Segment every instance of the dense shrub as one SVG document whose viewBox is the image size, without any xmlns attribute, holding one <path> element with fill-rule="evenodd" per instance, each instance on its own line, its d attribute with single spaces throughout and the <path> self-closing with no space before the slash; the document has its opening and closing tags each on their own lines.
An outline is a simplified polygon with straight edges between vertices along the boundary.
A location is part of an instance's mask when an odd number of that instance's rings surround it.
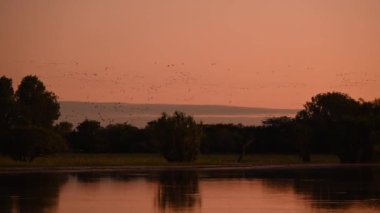
<svg viewBox="0 0 380 213">
<path fill-rule="evenodd" d="M 18 128 L 14 128 L 11 132 L 9 137 L 6 143 L 5 154 L 10 156 L 12 159 L 20 161 L 33 161 L 35 158 L 52 154 L 65 151 L 67 150 L 67 146 L 64 140 L 60 136 L 49 130 L 43 128 L 37 127 L 22 127 Z"/>
<path fill-rule="evenodd" d="M 175 112 L 171 117 L 164 113 L 158 120 L 150 122 L 147 127 L 152 134 L 154 141 L 155 139 L 158 143 L 161 151 L 164 157 L 169 161 L 194 161 L 199 153 L 200 141 L 201 143 L 202 130 L 201 126 L 197 124 L 191 116 L 187 116 L 181 112 Z"/>
<path fill-rule="evenodd" d="M 111 124 L 107 126 L 104 130 L 104 136 L 107 141 L 108 147 L 109 152 L 121 153 L 133 153 L 150 152 L 154 151 L 154 147 L 150 146 L 148 137 L 145 133 L 145 131 L 133 126 L 126 123 L 121 124 Z"/>
<path fill-rule="evenodd" d="M 217 124 L 215 125 L 204 125 L 203 130 L 203 135 L 202 139 L 201 148 L 202 153 L 240 153 L 242 145 L 245 141 L 244 127 L 240 125 L 226 124 Z"/>
<path fill-rule="evenodd" d="M 85 120 L 77 126 L 75 131 L 69 136 L 69 142 L 71 150 L 77 152 L 106 152 L 108 146 L 107 142 L 104 138 L 103 133 L 103 128 L 98 121 L 92 120 Z"/>
</svg>

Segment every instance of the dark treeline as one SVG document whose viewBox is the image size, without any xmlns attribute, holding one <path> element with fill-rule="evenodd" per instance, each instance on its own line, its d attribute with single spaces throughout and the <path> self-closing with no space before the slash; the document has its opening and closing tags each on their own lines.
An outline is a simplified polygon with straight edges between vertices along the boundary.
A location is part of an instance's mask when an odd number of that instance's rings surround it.
<svg viewBox="0 0 380 213">
<path fill-rule="evenodd" d="M 111 153 L 141 153 L 156 152 L 156 146 L 149 140 L 149 136 L 144 129 L 140 129 L 131 125 L 126 123 L 122 124 L 111 124 L 103 128 L 98 121 L 90 120 L 86 120 L 82 122 L 73 130 L 71 123 L 64 122 L 57 124 L 55 128 L 68 142 L 71 151 L 76 152 L 98 153 L 102 153 L 106 152 Z M 59 130 L 63 124 L 71 127 L 71 128 L 64 131 Z"/>
<path fill-rule="evenodd" d="M 27 76 L 23 79 L 15 93 L 12 87 L 12 80 L 4 76 L 0 80 L 0 132 L 1 136 L 0 151 L 16 160 L 32 160 L 37 157 L 53 153 L 66 151 L 81 153 L 152 153 L 161 152 L 168 161 L 193 161 L 199 153 L 205 154 L 232 153 L 240 155 L 239 160 L 247 153 L 280 153 L 297 154 L 306 162 L 312 161 L 311 154 L 336 154 L 342 163 L 371 162 L 379 151 L 380 137 L 380 102 L 379 98 L 373 101 L 355 100 L 346 94 L 335 92 L 318 94 L 305 104 L 303 109 L 298 112 L 295 118 L 285 117 L 277 117 L 264 120 L 261 126 L 248 126 L 229 124 L 219 124 L 213 125 L 196 123 L 192 117 L 176 111 L 172 116 L 164 114 L 156 120 L 149 122 L 145 128 L 138 128 L 128 123 L 112 124 L 104 127 L 96 120 L 86 120 L 75 126 L 68 122 L 61 122 L 54 125 L 54 121 L 59 117 L 59 104 L 55 94 L 46 90 L 42 82 L 35 76 Z"/>
<path fill-rule="evenodd" d="M 4 76 L 0 77 L 0 152 L 8 155 L 15 160 L 26 161 L 31 161 L 37 157 L 46 155 L 51 153 L 60 152 L 67 150 L 67 144 L 62 137 L 53 131 L 53 122 L 59 118 L 60 114 L 59 110 L 60 106 L 54 93 L 47 91 L 43 83 L 35 76 L 27 76 L 23 78 L 16 91 L 13 90 L 12 84 L 12 80 Z"/>
</svg>

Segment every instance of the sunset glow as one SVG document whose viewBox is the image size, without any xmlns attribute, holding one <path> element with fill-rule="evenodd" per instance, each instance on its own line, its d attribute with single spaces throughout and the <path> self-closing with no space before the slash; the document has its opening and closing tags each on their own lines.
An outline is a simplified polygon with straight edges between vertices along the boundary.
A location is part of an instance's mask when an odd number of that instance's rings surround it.
<svg viewBox="0 0 380 213">
<path fill-rule="evenodd" d="M 0 74 L 11 77 L 17 86 L 24 75 L 35 74 L 62 100 L 102 102 L 155 103 L 190 104 L 213 104 L 281 108 L 299 108 L 315 94 L 330 91 L 344 92 L 355 98 L 373 99 L 380 96 L 380 0 L 336 0 L 330 1 L 310 0 L 265 0 L 261 1 L 245 0 L 194 0 L 190 1 L 154 0 L 68 0 L 64 1 L 36 0 L 30 1 L 0 0 Z"/>
</svg>

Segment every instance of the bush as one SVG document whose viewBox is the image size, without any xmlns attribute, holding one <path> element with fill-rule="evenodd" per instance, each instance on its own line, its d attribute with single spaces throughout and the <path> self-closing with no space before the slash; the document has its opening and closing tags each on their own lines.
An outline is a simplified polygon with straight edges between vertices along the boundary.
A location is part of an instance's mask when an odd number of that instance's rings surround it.
<svg viewBox="0 0 380 213">
<path fill-rule="evenodd" d="M 151 148 L 147 142 L 148 141 L 144 131 L 126 123 L 121 124 L 111 124 L 107 126 L 104 130 L 104 135 L 106 139 L 109 146 L 108 149 L 110 152 L 119 153 L 136 153 L 149 152 Z"/>
<path fill-rule="evenodd" d="M 69 138 L 70 148 L 74 151 L 79 152 L 96 153 L 107 152 L 108 144 L 103 135 L 104 129 L 100 124 L 100 122 L 93 120 L 88 120 L 86 119 L 77 126 L 76 131 L 73 132 Z"/>
<path fill-rule="evenodd" d="M 15 160 L 22 161 L 27 161 L 31 162 L 37 157 L 45 156 L 54 153 L 66 151 L 67 147 L 66 143 L 63 138 L 53 132 L 49 130 L 37 127 L 22 127 L 11 130 L 10 136 L 6 144 L 5 153 Z"/>
<path fill-rule="evenodd" d="M 164 113 L 158 120 L 150 122 L 147 128 L 151 131 L 154 141 L 155 139 L 158 143 L 161 151 L 163 155 L 168 161 L 175 162 L 185 162 L 185 161 L 189 162 L 195 160 L 199 152 L 200 142 L 201 142 L 202 130 L 201 126 L 197 124 L 191 116 L 187 116 L 181 112 L 175 112 L 172 117 Z"/>
<path fill-rule="evenodd" d="M 214 125 L 203 125 L 203 135 L 202 139 L 201 150 L 203 154 L 216 153 L 240 153 L 242 146 L 246 139 L 245 136 L 245 131 L 244 127 L 238 125 L 226 124 L 218 124 Z"/>
</svg>

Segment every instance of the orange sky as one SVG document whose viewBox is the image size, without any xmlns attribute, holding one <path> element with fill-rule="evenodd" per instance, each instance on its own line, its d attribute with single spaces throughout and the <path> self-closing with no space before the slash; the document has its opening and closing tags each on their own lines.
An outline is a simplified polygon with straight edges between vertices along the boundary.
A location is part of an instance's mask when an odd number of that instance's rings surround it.
<svg viewBox="0 0 380 213">
<path fill-rule="evenodd" d="M 380 96 L 380 0 L 264 0 L 260 1 L 248 0 L 67 0 L 63 1 L 41 0 L 26 1 L 18 0 L 0 0 L 0 74 L 13 78 L 16 86 L 26 74 L 37 74 L 61 100 L 104 101 L 147 103 L 217 104 L 282 108 L 299 108 L 315 94 L 332 90 L 345 92 L 356 98 L 373 99 Z"/>
</svg>

